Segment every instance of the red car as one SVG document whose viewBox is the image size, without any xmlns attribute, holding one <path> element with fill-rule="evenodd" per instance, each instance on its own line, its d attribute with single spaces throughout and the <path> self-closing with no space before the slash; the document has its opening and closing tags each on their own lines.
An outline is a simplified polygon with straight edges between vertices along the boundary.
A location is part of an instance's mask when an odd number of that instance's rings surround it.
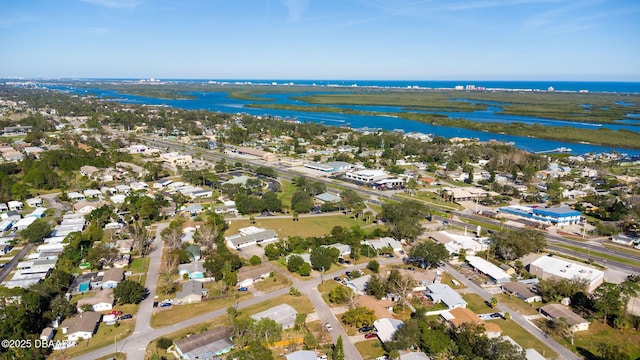
<svg viewBox="0 0 640 360">
<path fill-rule="evenodd" d="M 377 334 L 375 333 L 369 333 L 364 336 L 365 339 L 372 339 L 377 337 Z"/>
<path fill-rule="evenodd" d="M 122 311 L 113 310 L 107 314 L 109 315 L 113 315 L 118 317 L 122 315 L 123 313 Z"/>
</svg>

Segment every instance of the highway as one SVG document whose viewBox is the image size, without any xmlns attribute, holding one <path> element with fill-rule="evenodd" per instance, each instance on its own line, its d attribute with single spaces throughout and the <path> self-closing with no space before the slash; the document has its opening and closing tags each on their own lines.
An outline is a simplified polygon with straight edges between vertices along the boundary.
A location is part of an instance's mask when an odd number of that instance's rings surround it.
<svg viewBox="0 0 640 360">
<path fill-rule="evenodd" d="M 583 242 L 577 242 L 552 234 L 547 234 L 548 249 L 573 256 L 577 254 L 573 251 L 556 245 L 566 244 L 589 252 L 589 257 L 611 267 L 633 273 L 640 273 L 640 256 Z M 166 148 L 187 153 L 205 160 L 216 161 L 223 159 L 248 164 L 254 166 L 265 166 L 273 168 L 281 179 L 290 181 L 296 177 L 304 175 L 277 164 L 272 164 L 262 161 L 236 157 L 228 154 L 224 154 L 198 147 L 146 137 L 140 137 L 149 144 L 161 148 Z M 381 197 L 397 201 L 407 200 L 401 197 L 348 183 L 324 177 L 315 177 L 314 180 L 326 183 L 328 187 L 340 191 L 346 189 L 351 189 L 357 192 L 368 202 L 379 205 L 383 202 L 376 199 Z M 501 226 L 501 222 L 473 214 L 469 214 L 462 211 L 454 211 L 431 204 L 429 206 L 445 211 L 449 211 L 456 216 L 496 226 Z M 638 265 L 631 265 L 605 258 L 607 256 L 617 257 L 638 263 Z M 507 225 L 503 225 L 508 228 L 518 229 L 518 227 Z M 464 222 L 458 222 L 459 226 L 465 227 Z"/>
</svg>

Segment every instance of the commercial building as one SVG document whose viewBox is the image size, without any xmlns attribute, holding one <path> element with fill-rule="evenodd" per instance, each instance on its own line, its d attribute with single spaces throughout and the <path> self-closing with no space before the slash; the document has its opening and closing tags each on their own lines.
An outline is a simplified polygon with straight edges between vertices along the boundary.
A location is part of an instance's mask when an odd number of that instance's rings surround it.
<svg viewBox="0 0 640 360">
<path fill-rule="evenodd" d="M 186 154 L 182 154 L 175 152 L 171 152 L 169 153 L 165 153 L 160 155 L 160 159 L 166 163 L 174 167 L 177 166 L 185 166 L 191 164 L 193 160 L 191 155 Z"/>
<path fill-rule="evenodd" d="M 236 147 L 235 150 L 236 153 L 244 155 L 248 155 L 256 157 L 264 161 L 269 162 L 273 161 L 277 159 L 276 155 L 270 152 L 265 151 L 253 148 L 245 147 Z"/>
<path fill-rule="evenodd" d="M 585 284 L 587 293 L 592 292 L 604 282 L 604 272 L 589 266 L 573 262 L 557 256 L 543 256 L 533 261 L 529 266 L 529 272 L 541 279 L 565 279 L 573 281 L 577 281 Z"/>
<path fill-rule="evenodd" d="M 232 235 L 224 238 L 230 247 L 237 249 L 258 244 L 265 244 L 279 240 L 277 234 L 272 230 L 268 230 L 252 226 L 240 229 L 238 234 Z"/>
<path fill-rule="evenodd" d="M 367 184 L 376 182 L 377 181 L 388 178 L 391 176 L 383 170 L 372 170 L 366 169 L 368 170 L 363 170 L 352 172 L 348 172 L 344 174 L 345 179 L 352 180 L 358 182 Z"/>
<path fill-rule="evenodd" d="M 350 170 L 354 168 L 354 165 L 346 162 L 336 161 L 334 162 L 320 163 L 312 162 L 304 164 L 304 167 L 320 171 L 329 173 L 338 172 L 342 172 Z"/>
<path fill-rule="evenodd" d="M 517 217 L 546 224 L 562 226 L 563 225 L 578 224 L 581 219 L 581 214 L 579 211 L 571 209 L 567 207 L 543 208 L 537 207 L 532 207 L 517 205 L 513 205 L 511 206 L 503 207 L 499 208 L 498 212 L 517 216 Z"/>
</svg>

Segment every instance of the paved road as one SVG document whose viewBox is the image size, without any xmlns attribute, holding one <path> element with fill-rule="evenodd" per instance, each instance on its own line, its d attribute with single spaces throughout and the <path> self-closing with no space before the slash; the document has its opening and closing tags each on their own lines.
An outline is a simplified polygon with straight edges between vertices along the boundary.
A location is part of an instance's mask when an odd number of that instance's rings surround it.
<svg viewBox="0 0 640 360">
<path fill-rule="evenodd" d="M 5 279 L 15 267 L 18 264 L 19 260 L 23 258 L 34 246 L 34 244 L 30 243 L 25 245 L 24 245 L 22 249 L 8 262 L 5 265 L 0 271 L 0 282 L 4 281 Z"/>
<path fill-rule="evenodd" d="M 535 326 L 521 315 L 507 306 L 499 302 L 498 309 L 502 312 L 509 312 L 511 315 L 511 319 L 526 330 L 533 336 L 549 347 L 558 354 L 559 358 L 564 360 L 581 359 L 581 358 L 570 351 L 550 337 L 545 337 L 541 330 Z M 471 281 L 466 277 L 448 264 L 444 265 L 447 272 L 448 272 L 461 282 L 468 288 L 482 297 L 486 301 L 490 301 L 493 295 Z"/>
</svg>

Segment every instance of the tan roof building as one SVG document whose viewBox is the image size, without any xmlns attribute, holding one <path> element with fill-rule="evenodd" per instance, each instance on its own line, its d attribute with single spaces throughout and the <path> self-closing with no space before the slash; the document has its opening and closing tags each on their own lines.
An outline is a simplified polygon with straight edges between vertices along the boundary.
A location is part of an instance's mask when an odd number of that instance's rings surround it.
<svg viewBox="0 0 640 360">
<path fill-rule="evenodd" d="M 60 326 L 62 330 L 63 334 L 67 335 L 67 339 L 71 341 L 76 341 L 82 339 L 90 339 L 95 332 L 102 316 L 101 314 L 94 312 L 85 312 L 70 318 L 65 319 Z"/>
<path fill-rule="evenodd" d="M 585 319 L 580 316 L 567 307 L 563 305 L 559 304 L 549 304 L 544 306 L 539 309 L 540 313 L 549 318 L 553 320 L 558 319 L 564 318 L 567 322 L 570 327 L 571 331 L 575 332 L 588 330 L 589 325 L 590 323 Z"/>
<path fill-rule="evenodd" d="M 77 308 L 80 309 L 85 305 L 91 305 L 93 311 L 107 311 L 112 310 L 115 301 L 113 291 L 113 289 L 107 289 L 103 290 L 99 290 L 93 297 L 91 297 L 80 299 L 77 303 Z"/>
<path fill-rule="evenodd" d="M 451 325 L 457 327 L 464 323 L 471 323 L 484 326 L 487 337 L 492 338 L 498 337 L 501 335 L 502 331 L 499 325 L 494 323 L 488 323 L 482 320 L 472 311 L 466 308 L 459 307 L 448 311 L 442 314 L 442 317 Z"/>
</svg>

